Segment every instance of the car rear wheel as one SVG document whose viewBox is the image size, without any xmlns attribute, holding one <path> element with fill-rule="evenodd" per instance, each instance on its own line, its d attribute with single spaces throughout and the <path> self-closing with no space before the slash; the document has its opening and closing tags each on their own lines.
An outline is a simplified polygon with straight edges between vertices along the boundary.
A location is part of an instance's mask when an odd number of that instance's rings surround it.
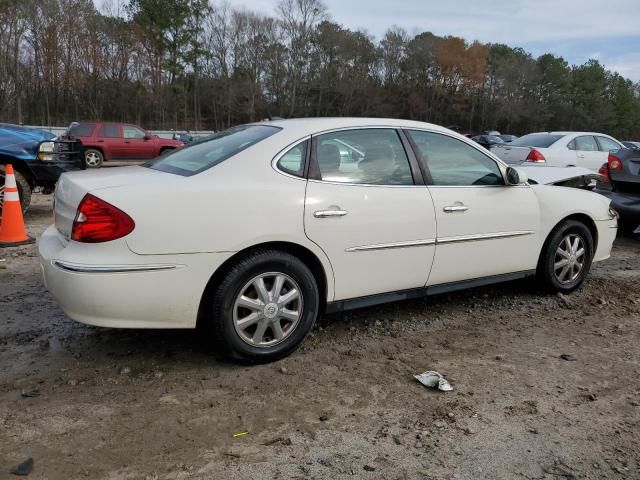
<svg viewBox="0 0 640 480">
<path fill-rule="evenodd" d="M 93 149 L 85 149 L 85 160 L 87 167 L 92 168 L 97 168 L 101 167 L 104 161 L 103 154 L 99 150 Z"/>
<path fill-rule="evenodd" d="M 593 257 L 594 244 L 591 232 L 583 223 L 573 220 L 565 220 L 556 227 L 551 233 L 540 258 L 537 271 L 537 278 L 540 284 L 548 290 L 554 292 L 568 293 L 578 288 L 584 281 L 590 269 Z"/>
<path fill-rule="evenodd" d="M 17 187 L 23 212 L 26 212 L 30 204 L 32 191 L 28 182 L 22 174 L 14 169 Z M 0 165 L 0 217 L 2 216 L 2 212 L 4 200 L 5 170 L 6 169 L 5 165 Z"/>
<path fill-rule="evenodd" d="M 283 358 L 297 349 L 312 328 L 318 315 L 319 297 L 317 283 L 312 273 L 304 263 L 294 256 L 284 252 L 273 250 L 256 251 L 241 260 L 228 271 L 213 294 L 208 311 L 213 338 L 218 347 L 233 359 L 247 363 L 267 363 Z"/>
</svg>

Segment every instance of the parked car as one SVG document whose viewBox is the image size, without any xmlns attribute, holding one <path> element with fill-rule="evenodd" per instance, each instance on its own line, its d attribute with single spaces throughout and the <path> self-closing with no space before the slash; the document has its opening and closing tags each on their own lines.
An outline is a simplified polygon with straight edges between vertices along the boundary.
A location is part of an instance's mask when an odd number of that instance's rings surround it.
<svg viewBox="0 0 640 480">
<path fill-rule="evenodd" d="M 239 126 L 145 164 L 117 169 L 64 174 L 56 190 L 55 224 L 45 231 L 38 246 L 46 285 L 72 319 L 97 326 L 141 328 L 203 328 L 209 338 L 231 357 L 246 362 L 269 362 L 290 354 L 306 338 L 319 314 L 533 276 L 549 290 L 569 293 L 583 284 L 592 262 L 607 259 L 616 233 L 616 218 L 607 198 L 584 190 L 527 184 L 525 174 L 505 164 L 477 144 L 445 128 L 421 122 L 385 119 L 326 118 L 276 121 Z M 364 156 L 344 158 L 338 145 L 347 145 Z"/>
<path fill-rule="evenodd" d="M 507 163 L 513 165 L 525 162 L 542 163 L 551 166 L 580 166 L 597 172 L 604 162 L 606 164 L 609 151 L 623 148 L 622 144 L 614 138 L 604 134 L 585 132 L 544 132 L 529 134 L 519 138 L 508 144 L 495 146 L 492 152 Z"/>
<path fill-rule="evenodd" d="M 9 163 L 13 165 L 22 208 L 26 210 L 30 204 L 32 191 L 37 187 L 41 187 L 44 193 L 51 193 L 58 178 L 64 172 L 83 168 L 82 146 L 79 142 L 66 138 L 57 138 L 51 133 L 36 129 L 9 124 L 0 124 L 0 215 L 3 207 L 5 175 L 5 165 Z"/>
<path fill-rule="evenodd" d="M 503 139 L 496 135 L 478 135 L 480 136 L 471 137 L 471 139 L 481 145 L 485 148 L 489 150 L 495 146 L 505 143 Z"/>
<path fill-rule="evenodd" d="M 594 191 L 602 194 L 611 199 L 611 206 L 618 212 L 620 229 L 623 233 L 630 233 L 637 229 L 640 224 L 640 151 L 631 149 L 622 149 L 609 155 L 607 164 L 603 166 L 602 172 L 604 176 L 603 180 L 599 183 Z"/>
<path fill-rule="evenodd" d="M 194 141 L 194 137 L 189 133 L 183 133 L 175 132 L 172 136 L 173 139 L 183 143 L 184 144 L 188 144 L 193 142 Z"/>
<path fill-rule="evenodd" d="M 640 150 L 640 142 L 630 141 L 622 141 L 621 143 L 627 148 L 635 150 Z"/>
<path fill-rule="evenodd" d="M 501 135 L 497 135 L 506 143 L 510 143 L 519 138 L 518 136 L 509 134 L 499 134 Z"/>
<path fill-rule="evenodd" d="M 147 131 L 136 125 L 112 122 L 83 122 L 72 124 L 67 133 L 81 141 L 85 150 L 85 159 L 87 167 L 100 167 L 104 161 L 113 160 L 146 160 L 154 158 L 168 151 L 181 147 L 184 143 L 178 140 L 161 138 Z"/>
</svg>

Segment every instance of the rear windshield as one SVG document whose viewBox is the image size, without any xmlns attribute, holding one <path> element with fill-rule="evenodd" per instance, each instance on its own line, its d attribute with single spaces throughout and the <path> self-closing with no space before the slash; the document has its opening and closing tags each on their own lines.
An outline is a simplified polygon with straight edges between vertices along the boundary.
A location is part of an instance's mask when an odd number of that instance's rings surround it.
<svg viewBox="0 0 640 480">
<path fill-rule="evenodd" d="M 263 125 L 242 125 L 215 134 L 203 140 L 176 150 L 168 155 L 160 157 L 146 164 L 150 168 L 170 173 L 186 176 L 194 175 L 214 166 L 263 140 L 279 131 L 279 127 Z"/>
<path fill-rule="evenodd" d="M 545 148 L 549 147 L 558 140 L 564 136 L 560 135 L 541 133 L 535 134 L 529 134 L 514 140 L 510 144 L 510 146 L 535 147 L 541 148 Z"/>
</svg>

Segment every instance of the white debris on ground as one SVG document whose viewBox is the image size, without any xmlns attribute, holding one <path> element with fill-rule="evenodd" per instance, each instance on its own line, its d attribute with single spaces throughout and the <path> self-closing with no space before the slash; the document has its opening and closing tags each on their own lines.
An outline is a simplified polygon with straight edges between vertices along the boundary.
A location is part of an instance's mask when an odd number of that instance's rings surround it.
<svg viewBox="0 0 640 480">
<path fill-rule="evenodd" d="M 439 372 L 433 371 L 427 371 L 423 373 L 414 376 L 420 383 L 428 387 L 432 388 L 436 388 L 442 391 L 452 391 L 453 387 L 449 383 Z"/>
</svg>

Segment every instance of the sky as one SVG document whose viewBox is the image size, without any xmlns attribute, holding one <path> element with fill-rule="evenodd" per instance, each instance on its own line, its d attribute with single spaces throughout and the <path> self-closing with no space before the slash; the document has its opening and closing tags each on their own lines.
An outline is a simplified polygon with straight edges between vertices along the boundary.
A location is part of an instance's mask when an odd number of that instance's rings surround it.
<svg viewBox="0 0 640 480">
<path fill-rule="evenodd" d="M 571 64 L 582 64 L 590 58 L 597 59 L 609 69 L 635 81 L 640 81 L 640 0 L 324 0 L 333 20 L 348 28 L 365 30 L 379 39 L 391 25 L 401 26 L 411 34 L 427 31 L 440 35 L 460 36 L 469 41 L 478 40 L 485 43 L 505 43 L 513 47 L 522 47 L 537 57 L 545 52 L 562 56 Z M 277 0 L 227 0 L 230 5 L 273 14 Z"/>
</svg>

